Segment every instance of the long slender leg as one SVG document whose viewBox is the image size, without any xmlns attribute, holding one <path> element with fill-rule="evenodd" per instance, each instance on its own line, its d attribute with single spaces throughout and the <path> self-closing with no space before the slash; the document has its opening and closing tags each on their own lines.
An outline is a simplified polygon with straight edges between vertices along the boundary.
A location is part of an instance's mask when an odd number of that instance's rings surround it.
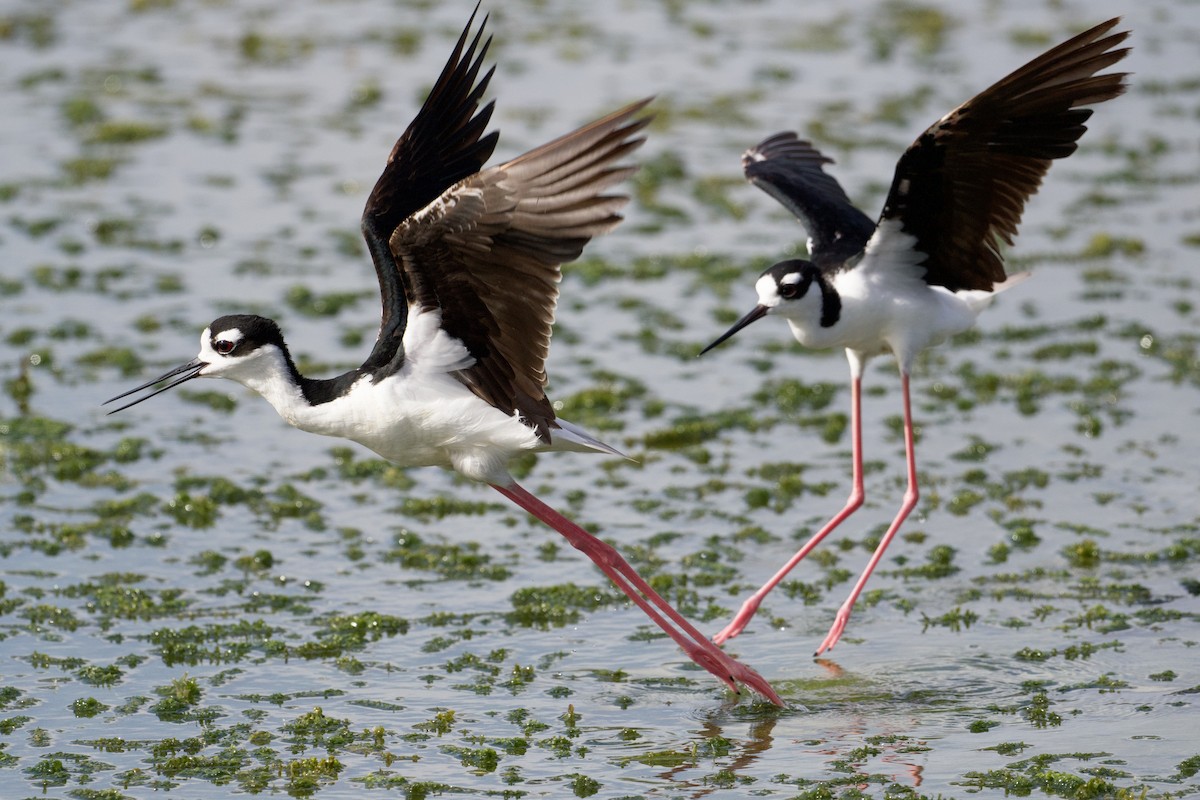
<svg viewBox="0 0 1200 800">
<path fill-rule="evenodd" d="M 901 380 L 903 399 L 904 423 L 904 436 L 906 452 L 908 485 L 899 511 L 874 552 L 847 599 L 839 609 L 829 632 L 816 651 L 815 656 L 832 648 L 839 639 L 848 621 L 853 607 L 872 573 L 901 525 L 916 505 L 919 497 L 914 451 L 914 444 L 909 387 L 909 376 L 907 371 L 901 370 Z"/>
<path fill-rule="evenodd" d="M 657 625 L 673 639 L 693 661 L 711 673 L 737 693 L 739 681 L 779 706 L 785 705 L 768 682 L 752 669 L 738 662 L 715 646 L 668 603 L 655 592 L 614 548 L 584 530 L 514 482 L 506 486 L 491 484 L 495 489 L 531 514 L 563 535 L 572 546 L 584 553 Z"/>
<path fill-rule="evenodd" d="M 741 633 L 757 611 L 761 602 L 787 575 L 805 557 L 831 532 L 862 505 L 865 497 L 862 472 L 861 410 L 861 376 L 854 375 L 852 379 L 851 413 L 852 453 L 852 489 L 844 507 L 815 534 L 759 589 L 745 601 L 739 611 L 728 625 L 713 637 L 713 642 L 719 645 Z"/>
</svg>

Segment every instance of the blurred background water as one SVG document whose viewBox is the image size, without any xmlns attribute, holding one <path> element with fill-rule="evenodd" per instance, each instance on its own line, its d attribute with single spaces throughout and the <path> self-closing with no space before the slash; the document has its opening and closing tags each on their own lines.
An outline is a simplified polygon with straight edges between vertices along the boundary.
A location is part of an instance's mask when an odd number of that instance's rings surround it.
<svg viewBox="0 0 1200 800">
<path fill-rule="evenodd" d="M 1194 736 L 1198 574 L 1196 283 L 1200 19 L 1192 2 L 975 4 L 862 0 L 830 6 L 783 2 L 516 2 L 488 7 L 500 158 L 509 158 L 641 95 L 658 98 L 626 222 L 566 269 L 549 374 L 563 413 L 633 455 L 635 463 L 564 454 L 530 461 L 524 483 L 618 546 L 705 630 L 718 631 L 743 598 L 841 504 L 849 482 L 847 367 L 841 354 L 803 352 L 782 323 L 762 322 L 700 361 L 694 355 L 753 303 L 757 271 L 803 246 L 803 229 L 740 176 L 739 153 L 769 133 L 794 128 L 838 161 L 831 170 L 869 215 L 880 207 L 896 158 L 930 122 L 1051 45 L 1117 13 L 1133 31 L 1129 93 L 1097 109 L 1078 153 L 1054 167 L 1028 209 L 1010 262 L 1036 275 L 984 314 L 976 332 L 925 355 L 914 378 L 923 497 L 831 655 L 809 658 L 904 492 L 897 373 L 882 359 L 869 370 L 864 415 L 868 504 L 787 583 L 729 650 L 763 673 L 792 705 L 784 711 L 726 693 L 612 593 L 592 565 L 489 491 L 437 470 L 392 471 L 362 451 L 288 429 L 267 405 L 232 384 L 195 384 L 109 419 L 99 402 L 193 355 L 206 322 L 234 309 L 276 316 L 305 369 L 319 376 L 359 363 L 378 325 L 375 279 L 356 227 L 363 203 L 393 142 L 416 111 L 471 11 L 467 4 L 391 2 L 9 2 L 0 3 L 3 168 L 0 175 L 0 545 L 0 783 L 6 796 L 105 797 L 261 792 L 350 797 L 390 787 L 415 798 L 440 793 L 614 797 L 934 795 L 1181 796 L 1197 792 L 1200 751 Z"/>
</svg>

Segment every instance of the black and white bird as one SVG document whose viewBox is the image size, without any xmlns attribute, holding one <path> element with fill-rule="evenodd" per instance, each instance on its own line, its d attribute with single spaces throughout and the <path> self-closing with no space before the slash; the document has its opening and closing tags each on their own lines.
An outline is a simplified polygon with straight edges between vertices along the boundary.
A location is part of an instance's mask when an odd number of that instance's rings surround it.
<svg viewBox="0 0 1200 800">
<path fill-rule="evenodd" d="M 1041 55 L 941 118 L 923 133 L 901 156 L 878 224 L 854 207 L 837 181 L 822 169 L 831 160 L 791 132 L 771 136 L 742 156 L 745 176 L 793 212 L 807 230 L 810 260 L 791 259 L 771 266 L 757 280 L 758 305 L 703 351 L 707 352 L 755 321 L 769 315 L 783 316 L 798 342 L 812 348 L 844 347 L 851 371 L 852 489 L 845 506 L 751 597 L 713 641 L 720 644 L 742 632 L 765 596 L 826 536 L 862 505 L 864 499 L 860 410 L 862 374 L 869 358 L 891 351 L 899 364 L 908 485 L 900 508 L 816 651 L 818 655 L 838 642 L 860 593 L 898 530 L 919 499 L 908 381 L 915 357 L 922 351 L 970 328 L 996 295 L 1024 279 L 1028 273 L 1006 275 L 1001 243 L 1011 244 L 1027 200 L 1035 192 L 1052 161 L 1072 154 L 1093 110 L 1084 107 L 1111 99 L 1125 91 L 1125 73 L 1096 74 L 1124 58 L 1129 48 L 1118 48 L 1129 32 L 1108 33 L 1120 18 L 1104 22 Z"/>
<path fill-rule="evenodd" d="M 472 38 L 473 15 L 422 108 L 395 145 L 365 207 L 361 225 L 382 293 L 382 320 L 375 346 L 361 366 L 335 378 L 315 379 L 299 374 L 276 322 L 249 314 L 221 316 L 204 329 L 197 358 L 110 401 L 174 380 L 116 411 L 195 378 L 230 378 L 261 394 L 290 425 L 313 433 L 351 439 L 400 466 L 441 466 L 489 485 L 558 532 L 587 556 L 696 662 L 737 692 L 739 682 L 781 705 L 779 697 L 759 674 L 728 656 L 659 596 L 619 553 L 536 498 L 513 479 L 508 466 L 512 458 L 527 451 L 565 450 L 621 455 L 583 429 L 557 417 L 545 393 L 545 368 L 563 263 L 576 259 L 591 238 L 616 228 L 628 197 L 605 192 L 637 169 L 619 162 L 639 147 L 649 116 L 639 114 L 649 101 L 644 99 L 505 163 L 484 168 L 498 141 L 498 132 L 485 133 L 495 104 L 478 107 L 495 69 L 479 74 L 491 40 L 481 42 L 486 19 Z"/>
</svg>

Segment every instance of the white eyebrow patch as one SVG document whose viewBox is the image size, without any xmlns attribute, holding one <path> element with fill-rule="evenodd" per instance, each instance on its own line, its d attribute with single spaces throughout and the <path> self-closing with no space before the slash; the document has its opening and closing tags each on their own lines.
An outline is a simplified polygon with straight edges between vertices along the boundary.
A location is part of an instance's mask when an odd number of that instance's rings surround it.
<svg viewBox="0 0 1200 800">
<path fill-rule="evenodd" d="M 239 329 L 235 328 L 222 331 L 213 338 L 213 342 L 227 342 L 235 345 L 241 341 L 244 337 L 243 332 Z"/>
<path fill-rule="evenodd" d="M 779 282 L 780 285 L 790 285 L 800 283 L 802 276 L 800 272 L 791 272 L 783 276 L 783 277 Z"/>
<path fill-rule="evenodd" d="M 225 329 L 213 335 L 210 328 L 206 328 L 200 338 L 200 350 L 198 358 L 210 364 L 224 358 L 232 356 L 232 351 L 245 338 L 245 334 L 238 328 Z"/>
</svg>

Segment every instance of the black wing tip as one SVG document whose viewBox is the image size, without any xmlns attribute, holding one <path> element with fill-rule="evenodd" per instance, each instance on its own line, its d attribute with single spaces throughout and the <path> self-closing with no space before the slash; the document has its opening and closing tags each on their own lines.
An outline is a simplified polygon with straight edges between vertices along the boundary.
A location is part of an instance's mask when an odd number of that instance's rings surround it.
<svg viewBox="0 0 1200 800">
<path fill-rule="evenodd" d="M 469 18 L 460 35 L 459 42 L 459 46 L 465 43 L 467 37 L 482 7 L 482 0 L 477 0 Z M 477 44 L 490 18 L 490 13 L 485 13 L 472 44 L 472 48 Z"/>
<path fill-rule="evenodd" d="M 617 136 L 622 139 L 628 139 L 644 129 L 652 123 L 656 116 L 654 112 L 642 113 L 656 98 L 653 94 L 628 103 L 584 126 L 579 130 L 613 125 L 613 135 Z M 637 140 L 638 146 L 646 140 L 643 136 Z"/>
<path fill-rule="evenodd" d="M 834 164 L 835 160 L 818 150 L 811 141 L 800 137 L 796 132 L 788 130 L 770 135 L 744 152 L 741 160 L 743 171 L 748 171 L 756 164 L 773 160 L 802 162 L 820 169 L 823 164 Z"/>
<path fill-rule="evenodd" d="M 1097 39 L 1122 22 L 1124 15 L 1118 15 L 1107 20 L 1097 24 L 1080 34 L 1075 38 L 1087 37 L 1090 39 Z M 1131 33 L 1127 30 L 1113 34 L 1114 37 L 1119 37 L 1118 41 L 1123 40 Z"/>
<path fill-rule="evenodd" d="M 1034 71 L 1048 71 L 1064 62 L 1073 63 L 1077 67 L 1091 65 L 1091 79 L 1112 81 L 1121 87 L 1117 94 L 1124 90 L 1127 73 L 1098 73 L 1102 70 L 1124 59 L 1131 51 L 1131 47 L 1118 47 L 1132 35 L 1131 29 L 1108 33 L 1121 22 L 1123 17 L 1117 16 L 1100 23 L 1047 50 L 1010 74 L 1009 79 Z M 1106 99 L 1117 95 L 1113 94 L 1100 99 Z"/>
<path fill-rule="evenodd" d="M 639 115 L 655 98 L 648 96 L 632 102 L 564 134 L 507 162 L 505 166 L 536 158 L 561 146 L 568 141 L 608 142 L 615 153 L 610 159 L 618 159 L 638 148 L 645 142 L 645 136 L 636 136 L 653 121 L 655 115 L 651 113 Z M 606 146 L 597 151 L 609 152 Z"/>
<path fill-rule="evenodd" d="M 385 235 L 410 214 L 430 202 L 447 187 L 482 168 L 493 153 L 498 141 L 498 135 L 484 135 L 495 110 L 495 100 L 479 107 L 497 68 L 494 64 L 484 71 L 483 67 L 492 41 L 491 35 L 484 38 L 489 15 L 485 15 L 475 26 L 482 5 L 478 2 L 452 51 L 420 108 L 392 149 L 387 165 L 367 199 L 363 212 L 363 225 L 370 217 Z M 405 188 L 417 191 L 402 192 Z"/>
<path fill-rule="evenodd" d="M 1117 48 L 1132 35 L 1132 30 L 1123 30 L 1104 36 L 1122 21 L 1123 16 L 1117 16 L 1100 23 L 1050 51 L 1082 49 L 1086 48 L 1095 52 L 1091 59 L 1099 62 L 1095 68 L 1093 77 L 1110 84 L 1106 91 L 1086 100 L 1083 104 L 1099 102 L 1112 98 L 1124 93 L 1128 87 L 1129 72 L 1095 74 L 1103 69 L 1119 62 L 1126 58 L 1132 50 L 1131 46 Z"/>
<path fill-rule="evenodd" d="M 1049 59 L 1087 47 L 1098 46 L 1100 51 L 1108 50 L 1127 39 L 1131 34 L 1130 30 L 1119 31 L 1109 34 L 1112 29 L 1122 22 L 1123 16 L 1116 16 L 1095 25 L 1067 39 L 1045 51 L 1039 58 L 1045 58 Z"/>
<path fill-rule="evenodd" d="M 649 95 L 628 103 L 609 113 L 597 119 L 585 127 L 601 126 L 616 120 L 624 120 L 628 118 L 632 118 L 645 109 L 656 99 L 656 95 Z M 656 115 L 653 111 L 631 120 L 621 128 L 633 133 L 644 128 L 652 122 Z"/>
<path fill-rule="evenodd" d="M 657 95 L 652 94 L 643 97 L 628 104 L 620 110 L 623 111 L 627 109 L 632 113 L 635 113 L 647 107 L 657 99 Z M 654 118 L 655 114 L 651 112 L 646 118 L 648 121 Z"/>
</svg>

